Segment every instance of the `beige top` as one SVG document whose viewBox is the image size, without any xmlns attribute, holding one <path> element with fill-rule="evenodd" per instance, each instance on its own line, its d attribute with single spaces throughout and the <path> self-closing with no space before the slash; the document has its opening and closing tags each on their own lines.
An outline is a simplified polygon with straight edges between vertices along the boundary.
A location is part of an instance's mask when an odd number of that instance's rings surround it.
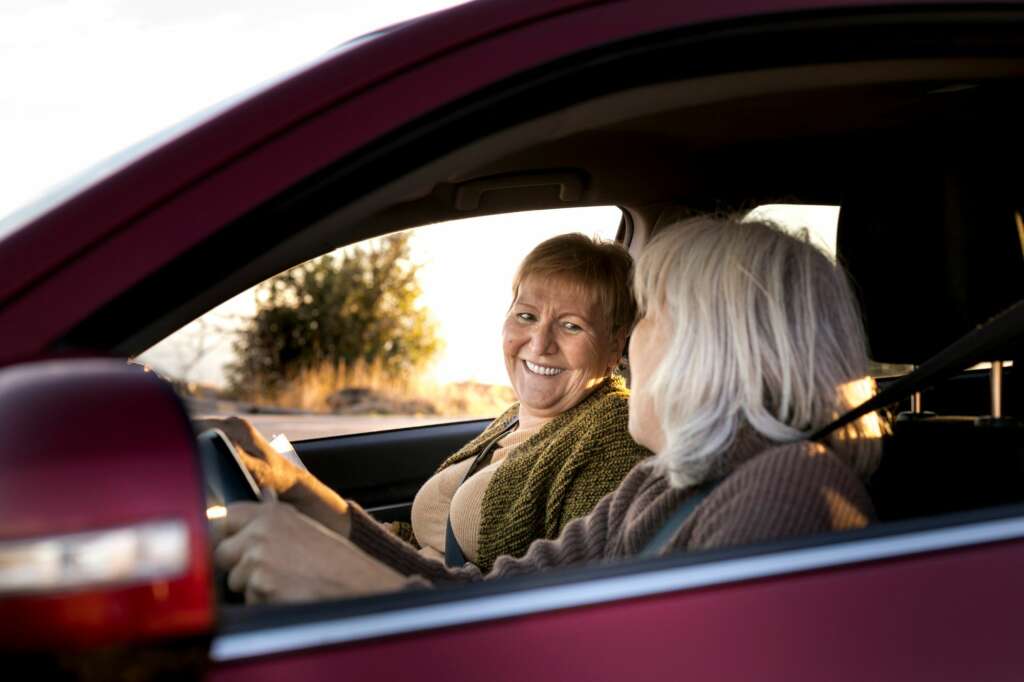
<svg viewBox="0 0 1024 682">
<path fill-rule="evenodd" d="M 526 429 L 518 428 L 501 439 L 493 452 L 490 464 L 478 471 L 460 486 L 466 473 L 472 465 L 475 458 L 471 458 L 443 469 L 428 480 L 417 493 L 411 511 L 411 520 L 414 534 L 421 547 L 420 553 L 429 558 L 444 562 L 446 530 L 450 511 L 453 531 L 467 560 L 476 563 L 478 557 L 481 508 L 486 490 L 495 473 L 516 448 L 541 429 L 542 424 Z"/>
</svg>

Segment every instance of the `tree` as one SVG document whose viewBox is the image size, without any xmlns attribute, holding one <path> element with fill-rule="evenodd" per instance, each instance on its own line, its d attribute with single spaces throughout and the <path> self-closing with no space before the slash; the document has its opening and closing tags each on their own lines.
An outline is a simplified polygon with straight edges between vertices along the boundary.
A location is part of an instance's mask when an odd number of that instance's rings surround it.
<svg viewBox="0 0 1024 682">
<path fill-rule="evenodd" d="M 395 378 L 420 370 L 439 350 L 435 321 L 415 303 L 422 292 L 417 277 L 418 267 L 409 260 L 409 233 L 395 233 L 366 246 L 349 248 L 336 255 L 327 255 L 295 267 L 259 285 L 257 289 L 257 312 L 233 343 L 237 360 L 228 367 L 228 377 L 233 389 L 240 394 L 272 395 L 301 371 L 321 367 L 324 363 L 353 365 L 357 363 L 378 364 L 388 377 Z"/>
</svg>

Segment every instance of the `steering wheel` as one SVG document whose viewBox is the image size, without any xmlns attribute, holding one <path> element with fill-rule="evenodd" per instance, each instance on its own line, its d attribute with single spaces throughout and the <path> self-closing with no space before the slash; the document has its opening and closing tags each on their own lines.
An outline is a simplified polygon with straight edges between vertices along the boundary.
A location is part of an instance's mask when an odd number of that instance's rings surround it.
<svg viewBox="0 0 1024 682">
<path fill-rule="evenodd" d="M 197 435 L 197 443 L 206 491 L 207 515 L 212 528 L 223 523 L 223 511 L 228 504 L 241 501 L 251 501 L 258 502 L 260 498 L 259 488 L 246 468 L 229 438 L 220 429 L 209 429 Z M 215 578 L 221 601 L 236 604 L 244 603 L 244 595 L 230 590 L 227 584 L 227 573 L 215 567 Z M 216 537 L 222 533 L 213 533 Z"/>
</svg>

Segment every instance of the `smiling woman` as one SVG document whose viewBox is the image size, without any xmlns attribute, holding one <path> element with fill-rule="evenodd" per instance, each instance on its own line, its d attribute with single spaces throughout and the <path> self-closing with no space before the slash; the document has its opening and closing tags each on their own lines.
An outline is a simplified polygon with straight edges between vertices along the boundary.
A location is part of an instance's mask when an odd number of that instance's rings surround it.
<svg viewBox="0 0 1024 682">
<path fill-rule="evenodd" d="M 572 518 L 596 504 L 608 484 L 619 481 L 644 453 L 623 430 L 626 392 L 621 378 L 612 374 L 623 355 L 626 335 L 635 315 L 635 305 L 627 284 L 632 260 L 621 246 L 571 233 L 546 240 L 527 255 L 513 280 L 514 300 L 503 325 L 503 346 L 507 371 L 518 400 L 473 443 L 448 459 L 417 495 L 412 508 L 412 525 L 398 531 L 419 545 L 424 555 L 458 566 L 466 561 L 487 566 L 500 554 L 521 554 L 535 537 L 551 537 Z M 539 502 L 543 500 L 547 509 L 542 513 Z"/>
<path fill-rule="evenodd" d="M 520 402 L 519 420 L 522 428 L 539 426 L 578 403 L 609 375 L 621 359 L 634 308 L 629 290 L 616 284 L 629 278 L 630 260 L 617 245 L 596 244 L 578 233 L 551 238 L 533 250 L 522 263 L 513 282 L 514 300 L 503 326 L 503 347 L 507 372 Z M 599 264 L 595 258 L 605 255 L 605 262 Z"/>
</svg>

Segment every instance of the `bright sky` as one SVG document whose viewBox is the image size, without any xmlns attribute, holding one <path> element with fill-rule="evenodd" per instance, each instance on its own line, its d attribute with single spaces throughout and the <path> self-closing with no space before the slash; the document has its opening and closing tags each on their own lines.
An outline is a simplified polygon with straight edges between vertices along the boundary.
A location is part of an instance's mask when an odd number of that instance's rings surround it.
<svg viewBox="0 0 1024 682">
<path fill-rule="evenodd" d="M 0 219 L 87 168 L 197 112 L 312 61 L 347 40 L 409 18 L 459 4 L 461 0 L 288 0 L 176 0 L 0 0 L 0 197 Z M 413 258 L 422 264 L 423 302 L 438 319 L 447 348 L 435 365 L 435 377 L 446 382 L 468 379 L 506 383 L 500 351 L 500 326 L 510 298 L 509 287 L 514 269 L 528 250 L 548 236 L 572 230 L 612 237 L 620 220 L 617 208 L 539 212 L 463 221 L 422 230 L 413 241 Z M 223 364 L 230 359 L 230 338 L 215 331 L 237 325 L 239 316 L 253 311 L 253 294 L 247 291 L 216 309 L 205 324 L 194 323 L 144 356 L 169 374 L 220 384 Z M 796 215 L 796 224 L 823 223 L 834 244 L 834 216 L 826 209 Z M 190 367 L 202 337 L 203 360 Z M 502 258 L 475 258 L 483 254 L 501 254 Z"/>
<path fill-rule="evenodd" d="M 351 38 L 420 15 L 459 4 L 461 0 L 388 0 L 380 3 L 357 0 L 95 0 L 0 0 L 0 219 L 72 175 L 201 110 L 313 60 Z"/>
</svg>

